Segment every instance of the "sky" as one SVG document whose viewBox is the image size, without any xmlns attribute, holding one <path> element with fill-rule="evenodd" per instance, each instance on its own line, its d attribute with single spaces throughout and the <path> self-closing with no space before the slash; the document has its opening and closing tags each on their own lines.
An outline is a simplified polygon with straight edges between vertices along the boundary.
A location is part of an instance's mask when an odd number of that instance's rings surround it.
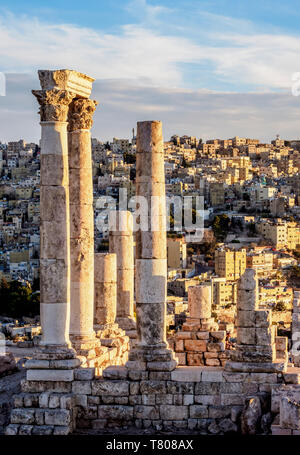
<svg viewBox="0 0 300 455">
<path fill-rule="evenodd" d="M 6 87 L 5 96 L 0 96 L 0 142 L 22 138 L 28 141 L 38 141 L 40 134 L 37 103 L 30 90 L 40 88 L 36 70 L 70 68 L 95 77 L 92 95 L 99 103 L 94 119 L 92 135 L 104 141 L 117 137 L 130 138 L 138 120 L 162 120 L 166 140 L 173 134 L 188 134 L 204 138 L 226 138 L 238 135 L 269 141 L 278 134 L 285 139 L 300 139 L 300 97 L 292 94 L 293 75 L 300 80 L 300 16 L 299 1 L 257 0 L 248 1 L 234 0 L 140 0 L 56 1 L 14 1 L 0 0 L 0 71 L 5 75 Z"/>
</svg>

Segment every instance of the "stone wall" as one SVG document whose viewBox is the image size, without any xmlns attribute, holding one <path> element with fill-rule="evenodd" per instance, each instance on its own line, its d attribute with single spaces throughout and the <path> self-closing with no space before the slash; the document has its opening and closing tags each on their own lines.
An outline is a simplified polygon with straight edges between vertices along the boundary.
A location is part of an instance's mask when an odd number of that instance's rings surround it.
<svg viewBox="0 0 300 455">
<path fill-rule="evenodd" d="M 273 419 L 270 405 L 271 389 L 281 386 L 287 380 L 292 380 L 287 375 L 272 373 L 234 373 L 226 372 L 221 368 L 197 367 L 180 367 L 171 373 L 163 372 L 147 372 L 137 375 L 123 367 L 109 367 L 104 372 L 102 379 L 94 379 L 92 369 L 89 381 L 83 378 L 73 383 L 72 389 L 76 395 L 77 415 L 76 427 L 94 429 L 115 428 L 133 425 L 138 428 L 153 428 L 157 430 L 169 429 L 174 431 L 187 429 L 192 430 L 198 430 L 204 434 L 214 434 L 230 432 L 241 432 L 242 420 L 247 420 L 247 416 L 243 416 L 244 405 L 249 397 L 257 396 L 261 402 L 261 411 L 257 417 L 256 426 L 256 432 L 267 432 L 266 426 L 261 426 L 261 422 L 268 421 L 265 415 L 271 416 L 270 425 Z"/>
</svg>

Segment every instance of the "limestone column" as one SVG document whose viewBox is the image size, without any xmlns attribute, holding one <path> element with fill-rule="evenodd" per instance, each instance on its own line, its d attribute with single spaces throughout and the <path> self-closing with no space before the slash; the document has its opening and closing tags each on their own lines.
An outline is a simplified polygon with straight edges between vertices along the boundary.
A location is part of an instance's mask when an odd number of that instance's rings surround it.
<svg viewBox="0 0 300 455">
<path fill-rule="evenodd" d="M 207 319 L 211 318 L 212 295 L 211 290 L 211 284 L 201 284 L 201 285 L 189 287 L 188 292 L 188 306 L 189 310 L 190 318 L 203 319 Z"/>
<path fill-rule="evenodd" d="M 116 254 L 117 260 L 117 308 L 116 321 L 121 328 L 127 331 L 135 330 L 136 326 L 134 318 L 134 251 L 133 242 L 132 219 L 132 214 L 127 211 L 119 211 L 111 213 L 110 222 L 111 227 L 109 237 L 109 251 Z"/>
<path fill-rule="evenodd" d="M 136 195 L 144 197 L 148 205 L 148 231 L 138 230 L 136 234 L 136 301 L 137 331 L 138 337 L 136 345 L 129 354 L 129 361 L 138 360 L 145 364 L 147 370 L 171 371 L 175 368 L 176 362 L 173 358 L 173 353 L 167 349 L 165 315 L 166 317 L 166 293 L 167 271 L 166 240 L 166 218 L 164 164 L 164 155 L 162 129 L 162 123 L 158 121 L 146 121 L 137 123 L 136 185 Z M 129 367 L 135 363 L 128 362 Z"/>
<path fill-rule="evenodd" d="M 40 198 L 40 274 L 41 322 L 43 334 L 41 344 L 43 346 L 69 347 L 70 291 L 70 251 L 69 242 L 70 238 L 69 207 L 68 147 L 67 134 L 67 123 L 68 107 L 74 96 L 70 92 L 56 88 L 45 90 L 36 90 L 32 92 L 40 104 L 40 111 L 42 131 L 41 135 Z"/>
<path fill-rule="evenodd" d="M 96 327 L 100 327 L 115 324 L 117 305 L 117 264 L 116 255 L 111 253 L 96 253 L 95 256 L 95 321 Z"/>
<path fill-rule="evenodd" d="M 70 335 L 73 346 L 78 352 L 90 349 L 95 346 L 96 339 L 93 327 L 94 319 L 94 221 L 91 141 L 90 129 L 93 123 L 92 119 L 97 103 L 91 99 L 77 98 L 71 103 L 69 113 L 69 124 L 68 128 L 69 134 L 69 175 L 70 197 L 70 240 L 71 272 L 71 302 Z"/>
<path fill-rule="evenodd" d="M 230 351 L 230 361 L 226 362 L 225 370 L 229 371 L 258 372 L 275 372 L 286 371 L 286 362 L 275 362 L 276 358 L 275 333 L 276 327 L 272 325 L 272 310 L 259 310 L 258 291 L 258 280 L 255 269 L 246 269 L 244 273 L 240 278 L 238 284 L 237 317 L 237 344 L 235 350 Z"/>
</svg>

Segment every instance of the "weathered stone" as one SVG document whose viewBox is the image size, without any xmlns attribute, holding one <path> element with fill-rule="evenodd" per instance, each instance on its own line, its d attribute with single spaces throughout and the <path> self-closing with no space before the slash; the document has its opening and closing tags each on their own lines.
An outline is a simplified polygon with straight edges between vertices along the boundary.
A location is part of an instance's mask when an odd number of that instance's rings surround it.
<svg viewBox="0 0 300 455">
<path fill-rule="evenodd" d="M 13 409 L 11 415 L 11 423 L 14 424 L 33 424 L 35 421 L 35 410 L 31 409 Z"/>
<path fill-rule="evenodd" d="M 153 406 L 148 406 L 142 405 L 144 406 L 135 406 L 134 411 L 134 416 L 139 419 L 148 419 L 152 420 L 155 419 L 159 419 L 160 414 L 159 413 L 159 407 Z"/>
<path fill-rule="evenodd" d="M 190 417 L 193 418 L 208 418 L 208 408 L 207 406 L 197 405 L 193 405 L 189 407 L 190 411 Z"/>
<path fill-rule="evenodd" d="M 140 392 L 143 394 L 157 394 L 155 393 L 161 394 L 166 393 L 166 383 L 163 381 L 141 381 L 140 384 Z"/>
<path fill-rule="evenodd" d="M 125 381 L 92 381 L 92 395 L 112 395 L 110 396 L 128 395 L 129 393 L 129 383 Z"/>
<path fill-rule="evenodd" d="M 224 418 L 226 419 L 222 419 L 220 423 L 219 421 L 219 427 L 222 433 L 234 433 L 238 431 L 237 425 L 230 420 L 229 418 Z"/>
<path fill-rule="evenodd" d="M 92 389 L 91 386 L 91 382 L 89 381 L 73 381 L 72 386 L 72 392 L 76 394 L 87 394 L 87 395 L 91 394 Z"/>
<path fill-rule="evenodd" d="M 258 397 L 251 397 L 246 399 L 245 406 L 241 416 L 241 430 L 243 434 L 249 434 L 253 435 L 257 433 L 258 428 L 262 413 L 260 401 Z"/>
<path fill-rule="evenodd" d="M 133 418 L 133 409 L 135 409 L 131 406 L 115 405 L 102 405 L 98 406 L 98 417 L 99 419 L 120 420 L 124 420 L 126 421 Z"/>
<path fill-rule="evenodd" d="M 300 429 L 300 403 L 290 398 L 282 396 L 280 402 L 280 425 L 282 428 L 286 428 L 298 430 Z"/>
<path fill-rule="evenodd" d="M 65 409 L 57 409 L 53 410 L 45 410 L 45 415 L 44 413 L 45 419 L 45 424 L 48 425 L 58 425 L 67 426 L 70 424 L 71 420 L 70 411 L 69 411 Z"/>
<path fill-rule="evenodd" d="M 179 406 L 165 405 L 161 405 L 160 408 L 160 417 L 164 420 L 170 420 L 168 419 L 175 420 L 183 420 L 188 418 L 188 407 L 186 406 Z"/>
<path fill-rule="evenodd" d="M 82 368 L 80 369 L 76 369 L 74 372 L 74 379 L 78 381 L 86 381 L 93 380 L 95 376 L 95 368 Z"/>
<path fill-rule="evenodd" d="M 188 351 L 196 351 L 205 352 L 207 348 L 207 342 L 204 340 L 185 340 L 184 343 L 185 349 Z"/>
</svg>

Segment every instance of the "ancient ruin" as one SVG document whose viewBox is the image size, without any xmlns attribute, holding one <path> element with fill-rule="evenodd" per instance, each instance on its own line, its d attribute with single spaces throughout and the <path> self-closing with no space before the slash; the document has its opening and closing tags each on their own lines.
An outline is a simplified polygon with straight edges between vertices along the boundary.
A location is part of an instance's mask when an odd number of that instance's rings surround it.
<svg viewBox="0 0 300 455">
<path fill-rule="evenodd" d="M 136 195 L 145 198 L 150 209 L 146 219 L 148 228 L 136 231 L 136 256 L 134 260 L 131 215 L 124 211 L 116 215 L 116 229 L 110 229 L 110 253 L 94 253 L 94 233 L 90 133 L 92 118 L 97 103 L 90 98 L 93 79 L 75 71 L 61 70 L 56 71 L 39 71 L 41 90 L 32 91 L 40 105 L 42 135 L 41 146 L 41 303 L 42 341 L 34 358 L 26 362 L 27 375 L 21 386 L 22 392 L 15 396 L 10 422 L 5 431 L 7 435 L 67 435 L 79 429 L 99 430 L 133 425 L 137 428 L 172 431 L 189 429 L 204 434 L 239 432 L 247 434 L 268 433 L 271 423 L 273 434 L 299 434 L 300 430 L 300 372 L 287 360 L 286 341 L 276 335 L 270 310 L 259 310 L 257 299 L 257 279 L 255 270 L 247 268 L 239 280 L 237 307 L 237 348 L 226 351 L 225 334 L 211 315 L 211 288 L 206 284 L 189 288 L 189 317 L 176 337 L 175 354 L 166 341 L 166 280 L 167 274 L 165 186 L 162 123 L 158 121 L 137 122 Z M 129 348 L 128 332 L 136 328 L 136 342 Z M 295 295 L 295 307 L 299 307 L 299 296 Z M 134 263 L 136 270 L 134 303 Z"/>
</svg>

